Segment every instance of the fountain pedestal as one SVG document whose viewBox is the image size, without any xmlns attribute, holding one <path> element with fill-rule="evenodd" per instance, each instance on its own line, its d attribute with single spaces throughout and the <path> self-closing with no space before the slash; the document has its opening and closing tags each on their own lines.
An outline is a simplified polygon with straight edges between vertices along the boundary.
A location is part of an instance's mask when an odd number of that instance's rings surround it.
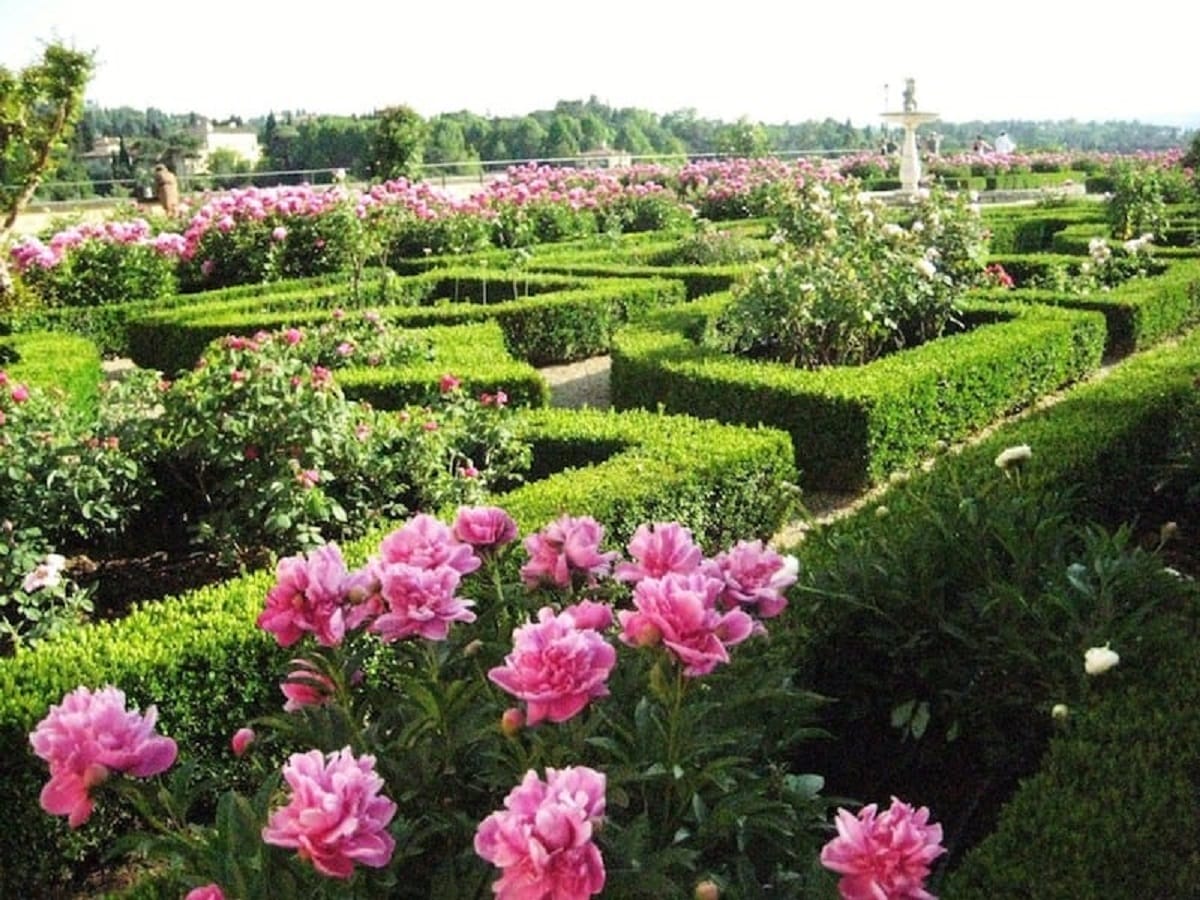
<svg viewBox="0 0 1200 900">
<path fill-rule="evenodd" d="M 916 130 L 918 126 L 934 121 L 939 118 L 938 114 L 906 109 L 900 112 L 885 112 L 880 115 L 886 121 L 902 125 L 905 132 L 901 149 L 900 174 L 902 191 L 909 194 L 915 194 L 918 189 L 921 173 L 920 159 L 917 147 Z"/>
</svg>

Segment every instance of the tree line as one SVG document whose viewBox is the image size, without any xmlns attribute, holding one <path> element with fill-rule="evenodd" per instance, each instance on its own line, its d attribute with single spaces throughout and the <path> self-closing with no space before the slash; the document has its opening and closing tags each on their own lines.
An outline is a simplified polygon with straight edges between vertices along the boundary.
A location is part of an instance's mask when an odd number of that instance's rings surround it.
<svg viewBox="0 0 1200 900">
<path fill-rule="evenodd" d="M 898 136 L 881 124 L 860 126 L 831 118 L 774 124 L 704 118 L 691 108 L 660 114 L 638 108 L 609 106 L 592 97 L 586 101 L 560 101 L 554 108 L 511 117 L 490 117 L 463 110 L 424 118 L 403 105 L 361 116 L 334 116 L 295 111 L 274 112 L 244 121 L 233 117 L 220 123 L 255 130 L 263 153 L 256 166 L 225 149 L 210 156 L 207 167 L 214 177 L 268 172 L 344 169 L 353 178 L 365 179 L 429 173 L 476 174 L 490 161 L 561 160 L 602 148 L 639 158 L 679 159 L 708 155 L 752 156 L 879 149 Z M 165 161 L 178 172 L 197 152 L 202 140 L 196 127 L 203 122 L 196 113 L 172 114 L 157 109 L 105 108 L 86 106 L 68 149 L 49 182 L 69 182 L 144 179 L 155 162 Z M 938 122 L 926 128 L 941 134 L 941 153 L 968 149 L 978 133 L 990 140 L 1006 130 L 1021 150 L 1108 151 L 1160 150 L 1187 145 L 1192 135 L 1182 128 L 1131 121 L 996 121 Z M 100 137 L 119 138 L 120 146 L 110 160 L 88 155 Z"/>
</svg>

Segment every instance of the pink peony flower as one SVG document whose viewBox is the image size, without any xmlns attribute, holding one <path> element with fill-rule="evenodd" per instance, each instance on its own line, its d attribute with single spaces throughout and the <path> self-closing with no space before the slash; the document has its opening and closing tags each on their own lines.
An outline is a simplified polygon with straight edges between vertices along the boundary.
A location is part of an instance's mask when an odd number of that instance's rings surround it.
<svg viewBox="0 0 1200 900">
<path fill-rule="evenodd" d="M 835 821 L 838 835 L 824 846 L 819 857 L 823 866 L 841 874 L 839 893 L 844 900 L 936 900 L 923 888 L 932 862 L 946 850 L 941 846 L 942 828 L 938 824 L 928 825 L 929 811 L 925 806 L 917 810 L 893 797 L 890 808 L 878 816 L 876 804 L 865 806 L 856 817 L 844 809 L 839 809 Z"/>
<path fill-rule="evenodd" d="M 459 542 L 473 546 L 478 552 L 491 552 L 515 540 L 518 535 L 518 529 L 516 523 L 506 511 L 498 507 L 491 506 L 459 507 L 451 530 L 452 536 Z"/>
<path fill-rule="evenodd" d="M 283 335 L 284 341 L 290 346 L 295 346 L 302 342 L 304 338 L 303 332 L 299 328 L 292 327 L 284 330 Z"/>
<path fill-rule="evenodd" d="M 661 642 L 685 664 L 684 675 L 693 677 L 709 674 L 717 665 L 729 662 L 727 647 L 742 642 L 754 632 L 754 622 L 744 611 L 737 609 L 723 613 L 717 609 L 716 602 L 723 589 L 723 582 L 698 573 L 688 575 L 670 574 L 660 579 L 645 578 L 634 587 L 634 610 L 618 611 L 622 641 L 633 646 L 651 646 Z"/>
<path fill-rule="evenodd" d="M 455 596 L 460 580 L 459 572 L 447 564 L 427 569 L 399 562 L 379 567 L 380 593 L 386 609 L 368 626 L 371 632 L 379 634 L 384 643 L 418 635 L 429 640 L 446 640 L 451 622 L 472 622 L 476 618 L 469 608 L 474 602 Z"/>
<path fill-rule="evenodd" d="M 20 404 L 28 401 L 30 394 L 28 387 L 24 383 L 14 385 L 11 390 L 11 398 L 14 403 Z"/>
<path fill-rule="evenodd" d="M 283 226 L 276 226 L 272 232 L 272 240 L 276 242 L 282 242 L 287 239 L 288 232 L 287 228 Z"/>
<path fill-rule="evenodd" d="M 263 840 L 272 845 L 296 849 L 301 859 L 310 859 L 316 870 L 326 876 L 346 879 L 352 875 L 355 863 L 377 868 L 388 865 L 396 844 L 386 829 L 396 811 L 396 803 L 380 793 L 384 782 L 374 770 L 375 758 L 369 754 L 355 759 L 349 746 L 324 756 L 319 750 L 293 754 L 283 768 L 283 776 L 292 790 L 288 805 L 273 811 L 262 833 Z"/>
<path fill-rule="evenodd" d="M 612 607 L 606 603 L 584 600 L 577 603 L 563 608 L 561 614 L 570 616 L 577 628 L 602 631 L 608 628 L 613 624 L 614 616 Z"/>
<path fill-rule="evenodd" d="M 474 553 L 471 546 L 456 539 L 450 528 L 431 516 L 420 513 L 404 525 L 384 538 L 380 545 L 380 557 L 382 564 L 401 563 L 420 568 L 434 568 L 445 565 L 454 569 L 462 576 L 479 569 L 481 561 Z"/>
<path fill-rule="evenodd" d="M 665 524 L 640 525 L 628 545 L 628 551 L 635 561 L 618 563 L 613 576 L 619 581 L 635 582 L 647 577 L 660 578 L 670 573 L 688 574 L 698 569 L 702 560 L 702 551 L 694 544 L 691 531 L 675 522 Z"/>
<path fill-rule="evenodd" d="M 194 888 L 185 895 L 184 900 L 226 900 L 225 895 L 221 888 L 215 882 L 210 884 Z"/>
<path fill-rule="evenodd" d="M 563 722 L 575 716 L 594 698 L 608 696 L 606 681 L 616 662 L 616 650 L 593 629 L 578 627 L 569 613 L 556 614 L 548 606 L 538 612 L 538 621 L 516 628 L 513 637 L 514 650 L 505 659 L 504 665 L 492 668 L 488 673 L 489 680 L 527 704 L 527 724 L 534 725 L 545 719 L 554 722 Z"/>
<path fill-rule="evenodd" d="M 294 668 L 280 685 L 281 690 L 285 697 L 284 712 L 294 712 L 306 706 L 322 706 L 332 701 L 336 689 L 333 681 L 310 662 L 304 659 L 297 658 L 290 661 Z"/>
<path fill-rule="evenodd" d="M 81 686 L 65 696 L 61 705 L 53 706 L 29 736 L 35 753 L 49 763 L 50 779 L 41 792 L 40 802 L 43 809 L 53 815 L 67 815 L 70 827 L 77 828 L 90 818 L 94 804 L 89 791 L 115 771 L 146 778 L 162 772 L 174 763 L 177 753 L 175 741 L 154 733 L 158 710 L 150 705 L 145 714 L 125 710 L 126 697 L 121 690 L 109 685 L 95 692 Z"/>
<path fill-rule="evenodd" d="M 705 574 L 724 581 L 726 587 L 720 599 L 726 607 L 753 606 L 761 618 L 771 618 L 780 614 L 787 606 L 786 589 L 796 582 L 798 573 L 798 560 L 793 556 L 781 556 L 756 539 L 752 542 L 740 541 L 730 550 L 719 555 L 703 567 Z"/>
<path fill-rule="evenodd" d="M 258 626 L 273 634 L 280 646 L 292 646 L 307 632 L 313 633 L 322 646 L 340 646 L 348 627 L 346 606 L 348 602 L 345 585 L 348 575 L 340 550 L 336 544 L 330 543 L 313 550 L 308 556 L 298 555 L 281 559 L 277 566 L 277 581 L 267 594 L 266 607 L 257 620 Z"/>
<path fill-rule="evenodd" d="M 256 735 L 253 729 L 248 727 L 242 727 L 235 732 L 231 739 L 231 749 L 235 756 L 240 757 L 246 753 L 250 745 L 254 742 Z"/>
<path fill-rule="evenodd" d="M 439 383 L 440 392 L 444 394 L 452 392 L 458 389 L 461 385 L 461 381 L 451 374 L 447 373 L 441 376 Z"/>
<path fill-rule="evenodd" d="M 546 581 L 561 588 L 570 586 L 574 577 L 582 577 L 594 582 L 595 577 L 607 574 L 616 553 L 600 553 L 598 549 L 603 536 L 603 528 L 591 517 L 574 517 L 564 515 L 541 531 L 526 538 L 523 544 L 531 559 L 519 571 L 526 586 L 535 587 Z"/>
<path fill-rule="evenodd" d="M 561 770 L 547 769 L 544 783 L 532 769 L 504 800 L 505 809 L 490 814 L 478 827 L 474 842 L 476 854 L 502 869 L 502 875 L 492 886 L 498 900 L 585 900 L 603 890 L 605 879 L 603 860 L 592 839 L 595 825 L 603 818 L 605 807 L 605 775 L 582 765 Z"/>
</svg>

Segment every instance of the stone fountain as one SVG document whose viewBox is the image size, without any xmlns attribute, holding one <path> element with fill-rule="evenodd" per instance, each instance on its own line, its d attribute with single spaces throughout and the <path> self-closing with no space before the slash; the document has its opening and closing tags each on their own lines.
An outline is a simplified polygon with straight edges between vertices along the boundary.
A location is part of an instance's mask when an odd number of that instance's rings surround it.
<svg viewBox="0 0 1200 900">
<path fill-rule="evenodd" d="M 882 112 L 882 118 L 886 121 L 902 125 L 904 129 L 904 136 L 901 149 L 900 174 L 902 191 L 909 194 L 915 194 L 918 189 L 921 173 L 920 159 L 917 147 L 916 130 L 918 126 L 936 120 L 939 116 L 935 113 L 918 111 L 915 96 L 915 79 L 907 78 L 905 84 L 902 112 Z"/>
</svg>

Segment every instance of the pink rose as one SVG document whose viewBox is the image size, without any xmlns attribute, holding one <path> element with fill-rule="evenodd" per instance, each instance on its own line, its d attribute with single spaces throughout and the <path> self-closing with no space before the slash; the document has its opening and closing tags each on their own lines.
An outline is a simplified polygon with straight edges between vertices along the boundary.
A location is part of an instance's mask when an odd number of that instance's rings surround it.
<svg viewBox="0 0 1200 900">
<path fill-rule="evenodd" d="M 856 817 L 844 809 L 839 809 L 835 820 L 838 836 L 825 845 L 820 855 L 822 865 L 842 875 L 838 887 L 843 900 L 873 900 L 884 897 L 900 900 L 934 900 L 933 896 L 924 890 L 924 883 L 929 874 L 932 861 L 946 851 L 941 845 L 942 829 L 940 825 L 928 823 L 930 810 L 924 807 L 917 810 L 893 797 L 890 808 L 878 816 L 876 804 L 864 806 Z"/>
<path fill-rule="evenodd" d="M 210 884 L 194 888 L 185 895 L 184 900 L 226 900 L 225 895 L 221 888 L 215 882 Z"/>
<path fill-rule="evenodd" d="M 292 755 L 283 768 L 283 777 L 292 790 L 287 806 L 274 810 L 262 832 L 262 840 L 272 845 L 297 849 L 301 858 L 310 860 L 317 871 L 326 876 L 345 879 L 350 878 L 356 864 L 379 868 L 388 865 L 396 845 L 386 828 L 396 813 L 396 803 L 380 793 L 384 782 L 374 770 L 375 758 L 367 754 L 355 759 L 349 746 L 327 755 L 317 750 Z"/>
<path fill-rule="evenodd" d="M 461 380 L 448 373 L 441 376 L 439 383 L 439 389 L 442 394 L 446 394 L 457 390 L 461 384 Z"/>
<path fill-rule="evenodd" d="M 605 879 L 603 860 L 592 839 L 595 826 L 602 820 L 605 809 L 605 775 L 589 768 L 580 766 L 561 770 L 547 769 L 544 783 L 532 769 L 504 800 L 505 809 L 490 814 L 478 827 L 474 843 L 476 854 L 500 868 L 503 875 L 492 885 L 497 900 L 530 900 L 547 897 L 556 900 L 585 900 L 603 890 Z"/>
<path fill-rule="evenodd" d="M 618 611 L 622 641 L 633 646 L 649 646 L 660 641 L 685 664 L 684 676 L 695 677 L 708 674 L 718 665 L 729 662 L 727 647 L 742 642 L 754 632 L 754 621 L 740 609 L 722 613 L 715 604 L 723 588 L 722 582 L 698 573 L 688 575 L 670 574 L 660 579 L 644 578 L 634 588 L 634 610 Z"/>
<path fill-rule="evenodd" d="M 519 571 L 526 586 L 535 587 L 544 582 L 560 587 L 569 587 L 576 578 L 594 581 L 596 577 L 607 574 L 616 553 L 600 553 L 598 549 L 603 536 L 603 528 L 591 517 L 574 517 L 564 515 L 541 531 L 526 538 L 523 544 L 531 559 Z"/>
<path fill-rule="evenodd" d="M 81 686 L 65 696 L 61 704 L 52 707 L 29 737 L 35 753 L 49 764 L 50 779 L 41 792 L 40 802 L 43 809 L 53 815 L 67 815 L 70 827 L 77 828 L 90 818 L 94 804 L 89 791 L 115 771 L 139 777 L 149 777 L 167 770 L 176 760 L 177 746 L 173 740 L 154 733 L 158 710 L 150 705 L 145 714 L 125 710 L 126 697 L 121 690 L 109 685 L 95 692 Z"/>
<path fill-rule="evenodd" d="M 608 696 L 606 681 L 616 662 L 616 651 L 595 630 L 577 627 L 574 619 L 567 613 L 557 615 L 547 606 L 538 612 L 538 621 L 517 628 L 513 635 L 514 650 L 505 658 L 504 665 L 492 668 L 488 673 L 489 680 L 527 704 L 527 723 L 533 726 L 544 719 L 554 722 L 563 722 L 575 716 L 594 698 Z"/>
</svg>

